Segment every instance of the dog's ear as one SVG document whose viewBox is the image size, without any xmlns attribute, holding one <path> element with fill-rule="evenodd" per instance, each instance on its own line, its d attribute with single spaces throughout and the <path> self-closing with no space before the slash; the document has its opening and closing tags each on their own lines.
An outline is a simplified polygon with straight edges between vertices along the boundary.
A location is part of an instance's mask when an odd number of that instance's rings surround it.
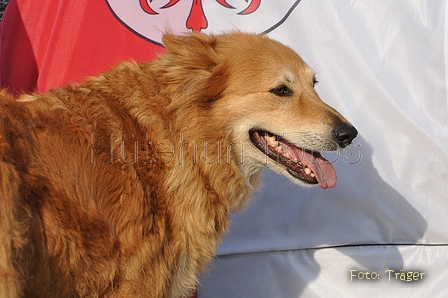
<svg viewBox="0 0 448 298">
<path fill-rule="evenodd" d="M 182 35 L 165 34 L 162 41 L 171 57 L 171 59 L 180 62 L 185 67 L 190 68 L 193 70 L 198 69 L 207 70 L 211 72 L 215 66 L 221 62 L 221 59 L 215 50 L 217 46 L 217 38 L 213 35 L 209 35 L 198 33 L 192 33 L 194 34 Z"/>
<path fill-rule="evenodd" d="M 219 54 L 219 36 L 208 35 L 197 33 L 186 35 L 178 35 L 166 34 L 163 38 L 163 43 L 167 49 L 167 53 L 161 56 L 159 60 L 160 64 L 158 70 L 155 74 L 157 79 L 169 97 L 174 98 L 179 97 L 181 93 L 183 99 L 190 98 L 191 101 L 200 106 L 209 105 L 221 97 L 227 83 L 227 69 L 224 57 Z"/>
</svg>

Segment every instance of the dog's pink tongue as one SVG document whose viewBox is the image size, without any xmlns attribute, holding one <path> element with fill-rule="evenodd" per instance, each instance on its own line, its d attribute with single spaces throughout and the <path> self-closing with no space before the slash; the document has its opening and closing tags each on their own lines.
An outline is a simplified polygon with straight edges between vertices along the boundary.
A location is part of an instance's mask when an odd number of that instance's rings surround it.
<svg viewBox="0 0 448 298">
<path fill-rule="evenodd" d="M 312 154 L 306 151 L 301 162 L 306 165 L 313 171 L 318 182 L 321 188 L 325 189 L 334 187 L 336 185 L 337 179 L 336 171 L 335 170 L 331 163 L 324 158 L 322 156 L 320 153 L 316 152 Z"/>
</svg>

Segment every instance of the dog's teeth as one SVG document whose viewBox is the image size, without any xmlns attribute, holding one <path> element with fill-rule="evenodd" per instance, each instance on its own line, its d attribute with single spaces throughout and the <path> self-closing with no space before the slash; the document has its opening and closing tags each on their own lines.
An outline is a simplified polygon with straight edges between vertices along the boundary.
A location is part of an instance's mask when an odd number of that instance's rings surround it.
<svg viewBox="0 0 448 298">
<path fill-rule="evenodd" d="M 276 147 L 278 147 L 279 143 L 276 139 L 276 137 L 274 136 L 269 137 L 267 138 L 269 143 L 273 146 Z"/>
<path fill-rule="evenodd" d="M 280 146 L 279 145 L 276 149 L 277 152 L 279 153 L 283 153 L 283 148 Z"/>
<path fill-rule="evenodd" d="M 312 174 L 312 170 L 310 168 L 306 167 L 305 166 L 304 170 L 307 175 L 308 175 Z M 314 177 L 314 174 L 313 175 Z"/>
<path fill-rule="evenodd" d="M 295 156 L 292 160 L 296 163 L 298 163 L 298 160 Z"/>
<path fill-rule="evenodd" d="M 283 156 L 287 158 L 288 159 L 292 158 L 291 157 L 289 153 L 287 151 Z"/>
<path fill-rule="evenodd" d="M 316 174 L 312 173 L 309 175 L 314 178 L 316 176 L 314 175 Z"/>
</svg>

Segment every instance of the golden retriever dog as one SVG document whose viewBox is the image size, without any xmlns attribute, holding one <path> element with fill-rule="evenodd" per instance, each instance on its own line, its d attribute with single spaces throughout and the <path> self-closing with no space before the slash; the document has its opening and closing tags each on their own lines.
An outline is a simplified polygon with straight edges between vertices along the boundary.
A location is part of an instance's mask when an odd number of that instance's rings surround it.
<svg viewBox="0 0 448 298">
<path fill-rule="evenodd" d="M 301 185 L 318 185 L 323 188 L 332 188 L 336 182 L 335 169 L 318 151 L 335 151 L 348 145 L 357 135 L 356 129 L 335 110 L 320 100 L 314 88 L 316 80 L 313 71 L 293 50 L 265 36 L 235 32 L 219 35 L 194 34 L 179 36 L 168 34 L 163 38 L 167 51 L 155 60 L 143 63 L 126 62 L 101 75 L 42 94 L 24 95 L 15 99 L 2 90 L 0 100 L 0 297 L 187 297 L 196 286 L 198 275 L 213 258 L 218 245 L 229 224 L 229 213 L 245 206 L 257 184 L 262 168 L 267 167 Z"/>
</svg>

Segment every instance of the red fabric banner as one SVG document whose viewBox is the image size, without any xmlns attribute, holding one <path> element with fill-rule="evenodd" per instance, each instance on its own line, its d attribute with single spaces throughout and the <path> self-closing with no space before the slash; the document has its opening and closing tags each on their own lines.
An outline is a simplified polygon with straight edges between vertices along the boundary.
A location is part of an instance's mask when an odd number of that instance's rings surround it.
<svg viewBox="0 0 448 298">
<path fill-rule="evenodd" d="M 85 76 L 96 75 L 110 68 L 121 61 L 133 59 L 140 62 L 154 58 L 163 48 L 148 41 L 131 32 L 113 15 L 106 2 L 97 0 L 93 1 L 81 0 L 76 1 L 60 0 L 37 1 L 11 0 L 3 17 L 0 40 L 0 83 L 2 88 L 7 87 L 15 94 L 33 91 L 45 92 L 52 88 L 59 87 L 71 82 L 78 82 Z"/>
</svg>

